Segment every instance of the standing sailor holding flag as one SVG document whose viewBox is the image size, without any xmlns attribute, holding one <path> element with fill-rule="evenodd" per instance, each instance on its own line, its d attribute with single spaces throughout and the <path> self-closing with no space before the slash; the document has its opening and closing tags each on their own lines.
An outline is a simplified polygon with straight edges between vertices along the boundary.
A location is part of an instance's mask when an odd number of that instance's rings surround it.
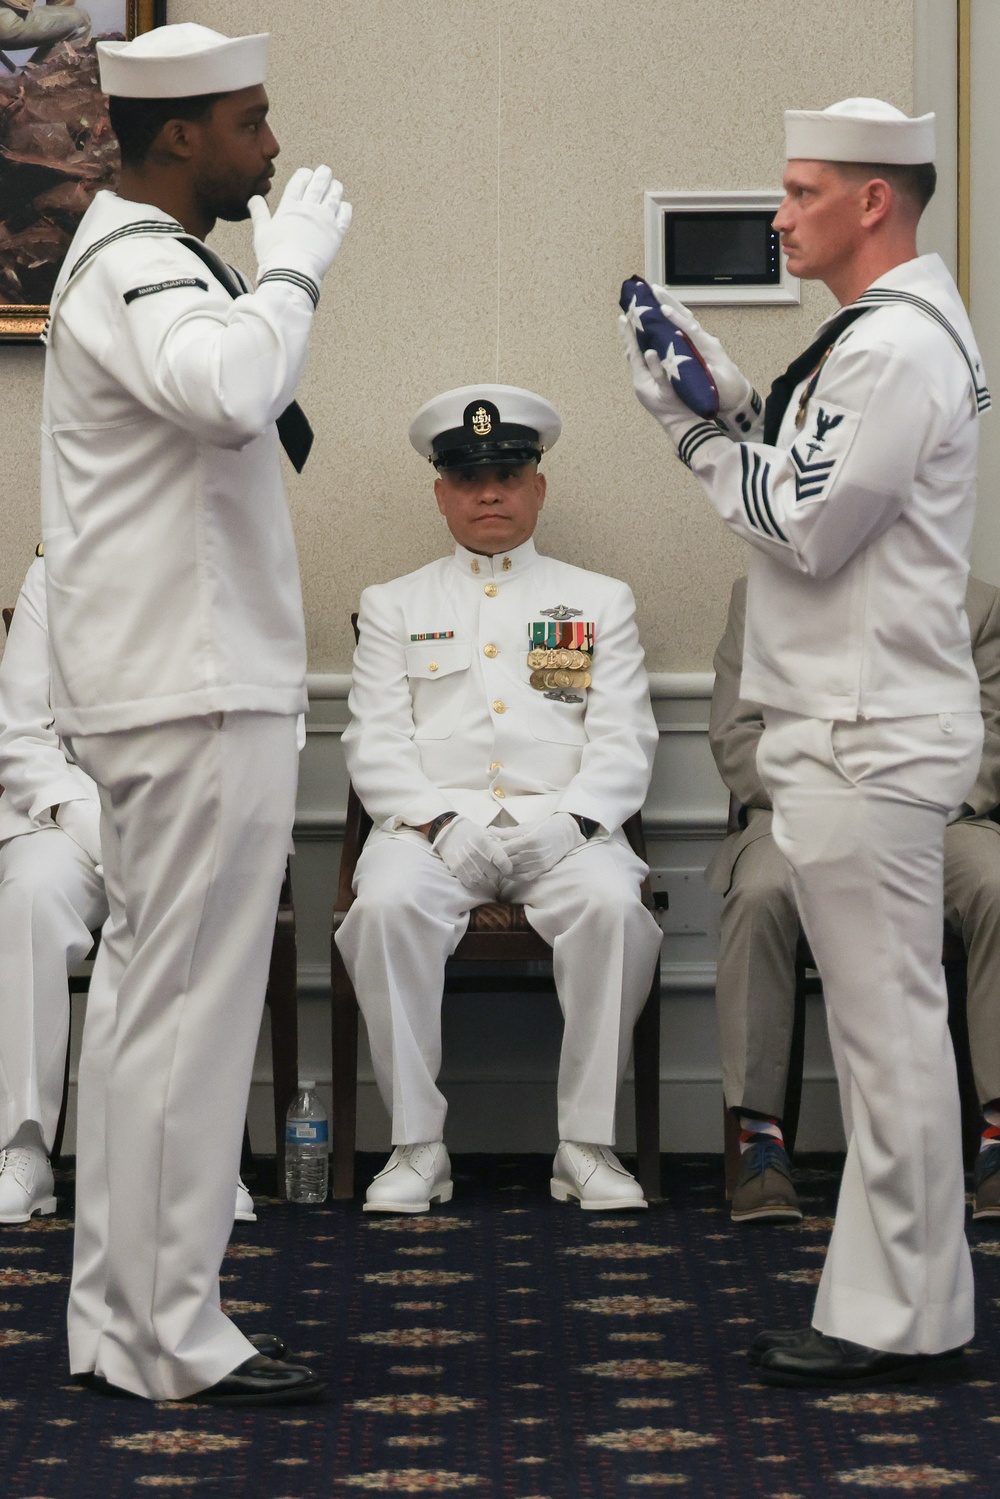
<svg viewBox="0 0 1000 1499">
<path fill-rule="evenodd" d="M 954 283 L 938 256 L 916 254 L 916 224 L 934 188 L 934 116 L 911 119 L 878 99 L 849 99 L 822 111 L 787 111 L 785 196 L 774 222 L 793 274 L 825 282 L 842 306 L 775 386 L 765 408 L 719 344 L 666 292 L 627 300 L 623 331 L 637 397 L 665 429 L 724 521 L 752 545 L 741 697 L 764 705 L 757 769 L 774 802 L 774 838 L 791 865 L 799 912 L 823 981 L 849 1147 L 833 1234 L 810 1329 L 761 1334 L 750 1357 L 770 1384 L 850 1384 L 927 1375 L 953 1367 L 973 1332 L 973 1283 L 965 1237 L 959 1105 L 941 960 L 943 830 L 976 779 L 982 740 L 979 692 L 963 605 L 974 511 L 979 413 L 990 403 L 974 338 Z M 718 394 L 717 419 L 698 416 L 680 393 L 699 384 L 686 378 L 691 361 L 702 364 Z M 642 323 L 647 299 L 673 323 L 676 337 L 660 362 Z"/>
<path fill-rule="evenodd" d="M 80 1068 L 77 1225 L 69 1320 L 71 1369 L 89 1383 L 158 1400 L 190 1397 L 241 1405 L 315 1397 L 324 1388 L 310 1370 L 283 1362 L 279 1338 L 246 1338 L 219 1308 L 219 1268 L 232 1224 L 232 1196 L 279 891 L 293 819 L 297 769 L 297 716 L 306 708 L 304 624 L 295 549 L 280 470 L 280 445 L 301 469 L 312 437 L 294 398 L 321 286 L 351 219 L 329 167 L 294 173 L 272 219 L 264 203 L 279 147 L 267 121 L 267 35 L 228 38 L 197 24 L 179 24 L 97 48 L 123 160 L 118 191 L 98 193 L 75 235 L 54 292 L 45 375 L 42 496 L 54 715 L 57 730 L 100 790 L 102 851 L 111 916 L 124 967 L 116 1005 L 90 1005 Z M 218 219 L 252 218 L 259 273 L 255 290 L 202 243 Z"/>
</svg>

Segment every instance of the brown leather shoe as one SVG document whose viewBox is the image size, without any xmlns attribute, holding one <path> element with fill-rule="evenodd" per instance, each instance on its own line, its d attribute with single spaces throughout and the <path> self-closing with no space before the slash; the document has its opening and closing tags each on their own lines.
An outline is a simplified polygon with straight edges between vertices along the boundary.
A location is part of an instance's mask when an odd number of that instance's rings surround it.
<svg viewBox="0 0 1000 1499">
<path fill-rule="evenodd" d="M 772 1136 L 760 1135 L 742 1155 L 740 1175 L 731 1201 L 731 1217 L 734 1222 L 761 1222 L 784 1223 L 799 1222 L 803 1216 L 792 1181 L 790 1161 L 782 1145 Z"/>
</svg>

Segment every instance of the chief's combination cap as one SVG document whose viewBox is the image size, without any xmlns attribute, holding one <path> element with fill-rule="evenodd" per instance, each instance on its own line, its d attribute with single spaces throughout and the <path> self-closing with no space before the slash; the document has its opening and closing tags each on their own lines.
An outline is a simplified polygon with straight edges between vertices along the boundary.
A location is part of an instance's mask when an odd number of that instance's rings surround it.
<svg viewBox="0 0 1000 1499">
<path fill-rule="evenodd" d="M 266 75 L 269 33 L 230 38 L 197 23 L 179 23 L 155 28 L 128 41 L 97 42 L 101 87 L 107 95 L 126 98 L 175 98 L 232 92 L 264 83 Z"/>
<path fill-rule="evenodd" d="M 887 102 L 870 98 L 849 98 L 820 111 L 802 110 L 785 110 L 786 154 L 788 159 L 917 165 L 932 162 L 935 155 L 935 116 L 932 112 L 912 119 Z"/>
<path fill-rule="evenodd" d="M 409 439 L 416 450 L 440 469 L 482 464 L 521 463 L 538 458 L 557 441 L 561 431 L 561 418 L 549 402 L 528 390 L 502 385 L 470 385 L 444 393 L 427 402 L 416 415 L 409 429 Z"/>
</svg>

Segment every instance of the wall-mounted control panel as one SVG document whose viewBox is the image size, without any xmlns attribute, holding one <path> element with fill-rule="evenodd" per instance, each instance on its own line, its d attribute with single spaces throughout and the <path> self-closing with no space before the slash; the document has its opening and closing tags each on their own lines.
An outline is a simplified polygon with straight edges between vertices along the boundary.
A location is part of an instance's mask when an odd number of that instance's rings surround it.
<svg viewBox="0 0 1000 1499">
<path fill-rule="evenodd" d="M 694 304 L 799 304 L 800 298 L 799 280 L 787 273 L 778 235 L 770 226 L 781 200 L 780 192 L 645 192 L 645 278 L 671 288 L 683 301 Z"/>
</svg>

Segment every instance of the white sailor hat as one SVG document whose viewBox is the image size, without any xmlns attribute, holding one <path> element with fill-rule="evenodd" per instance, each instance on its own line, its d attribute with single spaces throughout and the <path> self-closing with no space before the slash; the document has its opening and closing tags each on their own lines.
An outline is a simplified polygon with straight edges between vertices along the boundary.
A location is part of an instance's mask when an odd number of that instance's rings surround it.
<svg viewBox="0 0 1000 1499">
<path fill-rule="evenodd" d="M 126 98 L 176 98 L 237 91 L 264 83 L 266 75 L 269 33 L 230 38 L 197 23 L 177 23 L 156 28 L 128 41 L 97 42 L 101 88 L 108 95 Z"/>
<path fill-rule="evenodd" d="M 557 441 L 561 431 L 561 419 L 550 402 L 525 389 L 503 385 L 481 385 L 464 386 L 437 396 L 425 404 L 416 415 L 409 429 L 409 439 L 416 450 L 440 469 L 480 464 L 519 463 L 538 458 Z"/>
<path fill-rule="evenodd" d="M 912 119 L 886 101 L 870 98 L 848 98 L 821 111 L 785 110 L 786 154 L 788 159 L 916 165 L 932 162 L 935 155 L 935 116 L 932 112 Z"/>
</svg>

